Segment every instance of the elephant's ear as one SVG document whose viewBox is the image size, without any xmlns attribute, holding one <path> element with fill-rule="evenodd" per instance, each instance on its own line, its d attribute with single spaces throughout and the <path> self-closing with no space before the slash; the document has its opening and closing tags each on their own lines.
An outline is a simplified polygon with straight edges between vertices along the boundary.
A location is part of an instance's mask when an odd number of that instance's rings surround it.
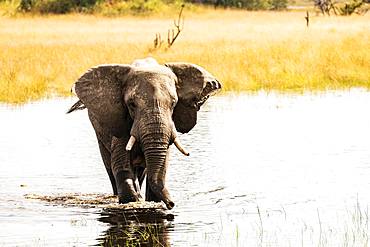
<svg viewBox="0 0 370 247">
<path fill-rule="evenodd" d="M 121 136 L 124 132 L 125 128 L 126 108 L 123 101 L 123 94 L 122 89 L 127 77 L 127 75 L 131 69 L 129 65 L 100 65 L 100 66 L 92 68 L 79 78 L 75 84 L 74 87 L 76 94 L 88 110 L 90 114 L 92 114 L 103 127 L 108 129 L 114 136 Z"/>
<path fill-rule="evenodd" d="M 169 63 L 164 64 L 171 69 L 177 77 L 178 81 L 176 87 L 177 87 L 178 101 L 173 113 L 173 119 L 178 132 L 185 133 L 189 132 L 195 125 L 197 121 L 197 112 L 206 100 L 212 95 L 221 89 L 221 83 L 207 71 L 199 66 L 188 63 Z"/>
</svg>

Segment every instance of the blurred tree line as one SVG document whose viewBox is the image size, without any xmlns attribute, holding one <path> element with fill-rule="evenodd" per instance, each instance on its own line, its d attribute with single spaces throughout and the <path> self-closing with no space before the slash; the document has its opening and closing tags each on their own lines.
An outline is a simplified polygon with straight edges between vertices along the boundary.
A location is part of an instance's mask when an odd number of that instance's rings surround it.
<svg viewBox="0 0 370 247">
<path fill-rule="evenodd" d="M 353 0 L 346 2 L 334 2 L 331 0 L 314 0 L 314 6 L 324 15 L 328 15 L 332 14 L 345 16 L 355 14 L 363 15 L 369 10 L 369 6 L 370 0 Z"/>
<path fill-rule="evenodd" d="M 18 8 L 20 11 L 27 12 L 33 11 L 43 13 L 49 13 L 62 14 L 74 11 L 80 12 L 84 12 L 89 10 L 93 8 L 100 0 L 20 0 Z"/>
<path fill-rule="evenodd" d="M 225 7 L 223 8 L 231 7 L 244 9 L 251 10 L 283 10 L 287 8 L 287 5 L 288 1 L 286 0 L 200 0 L 196 1 L 196 2 L 204 4 L 212 5 L 216 7 Z"/>
<path fill-rule="evenodd" d="M 91 12 L 103 5 L 113 8 L 117 7 L 122 8 L 122 6 L 128 6 L 133 10 L 145 12 L 153 8 L 153 5 L 172 4 L 178 5 L 184 3 L 188 3 L 210 5 L 215 7 L 232 8 L 237 8 L 251 10 L 283 10 L 287 8 L 287 0 L 20 0 L 19 3 L 18 10 L 22 12 L 30 12 L 62 14 L 72 12 Z M 8 1 L 6 0 L 0 0 L 0 1 Z"/>
</svg>

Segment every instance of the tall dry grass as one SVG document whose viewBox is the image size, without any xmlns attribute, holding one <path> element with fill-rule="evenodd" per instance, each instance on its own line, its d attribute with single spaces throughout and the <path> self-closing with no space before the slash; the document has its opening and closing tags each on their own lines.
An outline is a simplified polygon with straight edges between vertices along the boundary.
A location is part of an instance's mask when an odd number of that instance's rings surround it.
<svg viewBox="0 0 370 247">
<path fill-rule="evenodd" d="M 89 67 L 104 63 L 129 63 L 139 57 L 152 56 L 162 63 L 169 61 L 187 61 L 202 65 L 222 81 L 226 90 L 242 91 L 247 90 L 314 90 L 359 87 L 370 88 L 370 15 L 347 17 L 312 17 L 310 28 L 305 27 L 304 12 L 253 12 L 222 10 L 204 10 L 185 14 L 185 27 L 172 49 L 152 50 L 155 33 L 160 32 L 164 38 L 173 21 L 163 17 L 132 17 L 110 18 L 78 15 L 35 17 L 0 18 L 0 102 L 20 103 L 54 95 L 68 95 L 72 83 Z"/>
</svg>

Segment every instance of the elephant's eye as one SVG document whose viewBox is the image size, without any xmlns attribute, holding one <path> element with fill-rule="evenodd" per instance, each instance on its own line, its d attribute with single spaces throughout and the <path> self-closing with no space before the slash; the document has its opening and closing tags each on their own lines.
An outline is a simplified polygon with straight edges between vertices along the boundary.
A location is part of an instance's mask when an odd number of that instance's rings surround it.
<svg viewBox="0 0 370 247">
<path fill-rule="evenodd" d="M 129 101 L 128 106 L 130 109 L 135 109 L 136 105 L 133 101 Z"/>
</svg>

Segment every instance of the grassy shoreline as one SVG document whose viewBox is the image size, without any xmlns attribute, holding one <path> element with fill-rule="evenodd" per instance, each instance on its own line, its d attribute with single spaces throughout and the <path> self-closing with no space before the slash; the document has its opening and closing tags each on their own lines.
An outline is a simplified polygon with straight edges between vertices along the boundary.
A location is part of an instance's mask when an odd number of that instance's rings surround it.
<svg viewBox="0 0 370 247">
<path fill-rule="evenodd" d="M 185 27 L 172 49 L 153 50 L 153 41 L 158 31 L 166 39 L 167 30 L 173 26 L 172 18 L 130 16 L 111 18 L 82 15 L 44 16 L 0 17 L 0 102 L 13 103 L 22 103 L 56 95 L 70 95 L 70 86 L 87 68 L 104 63 L 130 63 L 137 58 L 152 56 L 161 63 L 169 61 L 185 61 L 200 64 L 215 75 L 223 82 L 225 91 L 256 91 L 260 90 L 295 91 L 338 89 L 346 89 L 354 87 L 370 88 L 370 15 L 345 17 L 312 17 L 310 27 L 306 29 L 303 12 L 251 12 L 232 10 L 205 10 L 199 13 L 193 12 L 185 14 Z"/>
</svg>

